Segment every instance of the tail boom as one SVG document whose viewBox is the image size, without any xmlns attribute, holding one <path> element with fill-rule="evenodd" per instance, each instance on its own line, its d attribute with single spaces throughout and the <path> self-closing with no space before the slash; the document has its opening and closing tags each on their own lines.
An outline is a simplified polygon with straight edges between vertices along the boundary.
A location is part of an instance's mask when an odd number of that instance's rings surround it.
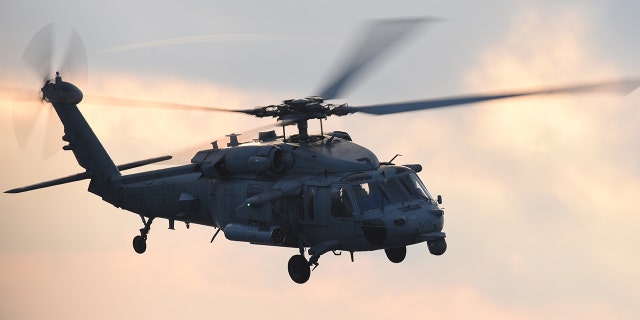
<svg viewBox="0 0 640 320">
<path fill-rule="evenodd" d="M 79 110 L 77 105 L 82 99 L 82 93 L 77 87 L 70 83 L 62 81 L 58 73 L 54 83 L 48 82 L 42 89 L 44 99 L 52 104 L 64 127 L 64 134 L 63 139 L 69 143 L 63 149 L 72 151 L 79 165 L 86 169 L 87 173 L 91 178 L 89 191 L 106 199 L 112 197 L 113 181 L 118 181 L 121 176 L 120 172 Z"/>
</svg>

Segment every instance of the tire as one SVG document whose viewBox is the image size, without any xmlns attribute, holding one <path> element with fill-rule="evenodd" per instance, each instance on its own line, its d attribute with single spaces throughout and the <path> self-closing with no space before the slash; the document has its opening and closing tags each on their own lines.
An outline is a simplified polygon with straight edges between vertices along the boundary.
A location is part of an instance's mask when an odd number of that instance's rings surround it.
<svg viewBox="0 0 640 320">
<path fill-rule="evenodd" d="M 387 257 L 391 262 L 395 263 L 399 263 L 403 261 L 405 259 L 407 250 L 405 246 L 402 247 L 390 248 L 384 250 Z"/>
<path fill-rule="evenodd" d="M 428 242 L 428 248 L 431 254 L 436 255 L 440 255 L 444 254 L 447 248 L 447 244 L 444 238 L 440 239 L 434 240 Z"/>
<path fill-rule="evenodd" d="M 308 260 L 301 255 L 294 255 L 289 259 L 288 266 L 288 271 L 290 276 L 293 281 L 299 284 L 303 284 L 303 283 L 307 282 L 310 277 L 310 266 Z"/>
<path fill-rule="evenodd" d="M 138 235 L 133 238 L 133 247 L 136 253 L 141 254 L 145 252 L 146 250 L 146 238 L 145 240 L 142 236 Z"/>
</svg>

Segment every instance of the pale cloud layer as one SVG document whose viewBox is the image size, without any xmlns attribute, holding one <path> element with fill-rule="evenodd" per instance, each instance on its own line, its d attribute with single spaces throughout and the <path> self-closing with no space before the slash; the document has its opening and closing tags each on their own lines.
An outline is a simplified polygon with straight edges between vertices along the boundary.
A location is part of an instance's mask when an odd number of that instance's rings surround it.
<svg viewBox="0 0 640 320">
<path fill-rule="evenodd" d="M 138 256 L 131 248 L 131 239 L 140 227 L 139 217 L 115 208 L 86 192 L 85 181 L 19 195 L 1 195 L 0 236 L 0 318 L 6 319 L 223 318 L 325 318 L 564 319 L 639 318 L 636 296 L 640 296 L 638 216 L 639 171 L 640 92 L 626 96 L 544 97 L 483 104 L 477 106 L 382 117 L 359 115 L 329 120 L 324 127 L 349 131 L 356 141 L 371 148 L 385 161 L 400 152 L 400 162 L 424 164 L 421 176 L 434 194 L 444 194 L 449 251 L 439 258 L 429 255 L 425 245 L 410 246 L 405 263 L 390 264 L 382 252 L 360 253 L 352 264 L 347 254 L 341 256 L 325 255 L 305 286 L 294 285 L 286 273 L 286 261 L 296 251 L 230 242 L 221 237 L 209 245 L 214 230 L 198 226 L 168 230 L 165 220 L 154 223 L 147 253 Z M 474 54 L 450 53 L 470 58 L 442 77 L 453 84 L 434 83 L 435 91 L 447 93 L 478 92 L 597 80 L 640 74 L 640 70 L 627 69 L 623 62 L 602 59 L 605 51 L 593 42 L 595 14 L 605 9 L 576 4 L 556 5 L 531 3 L 507 7 L 509 14 L 497 12 L 491 36 L 467 49 Z M 161 154 L 247 128 L 262 126 L 266 122 L 223 114 L 187 114 L 169 111 L 130 110 L 82 104 L 82 110 L 117 163 Z M 318 82 L 288 69 L 293 87 L 274 91 L 287 76 L 272 74 L 273 82 L 261 90 L 222 85 L 221 78 L 205 82 L 206 74 L 193 77 L 114 70 L 100 64 L 85 92 L 231 108 L 240 108 L 275 103 L 296 93 Z M 1 104 L 0 138 L 3 190 L 80 171 L 70 154 L 61 152 L 44 162 L 34 150 L 21 151 L 14 139 L 9 104 Z M 354 94 L 358 99 L 400 100 L 423 90 L 421 66 L 401 64 L 403 60 L 422 61 L 435 71 L 446 67 L 423 59 L 425 55 L 443 54 L 431 42 L 427 51 L 418 43 L 393 57 L 401 60 L 379 68 L 380 78 L 363 84 Z M 458 8 L 413 3 L 415 12 L 391 12 L 396 15 L 423 12 L 453 14 Z M 453 26 L 466 23 L 458 17 L 439 28 L 453 47 L 461 36 Z M 373 6 L 361 19 L 381 17 L 385 6 Z M 364 96 L 366 91 L 394 81 L 392 85 Z M 336 30 L 322 34 L 325 40 L 335 36 Z M 127 37 L 111 46 L 135 42 Z M 439 60 L 455 64 L 446 53 Z M 438 41 L 438 29 L 429 32 Z M 261 29 L 239 31 L 256 34 Z M 267 63 L 267 56 L 254 63 Z M 102 37 L 110 39 L 107 27 Z M 395 68 L 403 72 L 390 76 Z"/>
</svg>

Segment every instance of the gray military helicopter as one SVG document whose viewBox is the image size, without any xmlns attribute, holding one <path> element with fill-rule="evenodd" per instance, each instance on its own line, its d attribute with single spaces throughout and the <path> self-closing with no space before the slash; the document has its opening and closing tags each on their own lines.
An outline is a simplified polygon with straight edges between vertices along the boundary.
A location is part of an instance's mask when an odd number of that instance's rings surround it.
<svg viewBox="0 0 640 320">
<path fill-rule="evenodd" d="M 354 252 L 383 249 L 391 262 L 400 263 L 405 259 L 407 246 L 425 242 L 431 255 L 442 255 L 448 249 L 443 229 L 444 215 L 441 196 L 433 197 L 417 175 L 423 168 L 418 164 L 396 165 L 394 159 L 382 161 L 370 150 L 355 143 L 347 132 L 340 131 L 308 133 L 308 121 L 316 119 L 321 121 L 331 116 L 344 116 L 356 113 L 382 115 L 461 105 L 483 101 L 542 94 L 571 94 L 591 92 L 630 92 L 639 85 L 640 81 L 628 80 L 492 94 L 471 95 L 418 101 L 362 106 L 336 105 L 325 102 L 336 98 L 361 71 L 427 19 L 380 20 L 372 23 L 364 40 L 346 65 L 317 96 L 285 100 L 280 104 L 237 110 L 165 104 L 166 107 L 241 113 L 257 117 L 274 117 L 282 128 L 281 136 L 275 130 L 260 132 L 258 139 L 240 144 L 237 135 L 230 135 L 226 148 L 213 143 L 211 148 L 197 152 L 188 164 L 123 176 L 122 171 L 172 158 L 167 156 L 120 165 L 115 164 L 77 107 L 83 99 L 83 92 L 72 83 L 63 81 L 58 71 L 54 79 L 47 80 L 41 89 L 42 99 L 52 105 L 64 127 L 64 150 L 72 151 L 78 163 L 85 171 L 74 175 L 6 191 L 10 193 L 18 193 L 88 179 L 88 191 L 99 196 L 107 203 L 140 215 L 143 226 L 133 240 L 133 249 L 140 254 L 145 252 L 152 222 L 157 218 L 167 219 L 171 230 L 177 220 L 217 228 L 211 242 L 222 229 L 226 239 L 264 245 L 292 248 L 299 251 L 288 261 L 288 273 L 293 281 L 300 284 L 305 283 L 322 255 L 329 252 L 350 252 L 352 261 Z M 138 105 L 140 101 L 129 99 L 114 99 L 123 104 Z M 285 128 L 291 125 L 297 126 L 297 133 L 287 135 Z"/>
</svg>

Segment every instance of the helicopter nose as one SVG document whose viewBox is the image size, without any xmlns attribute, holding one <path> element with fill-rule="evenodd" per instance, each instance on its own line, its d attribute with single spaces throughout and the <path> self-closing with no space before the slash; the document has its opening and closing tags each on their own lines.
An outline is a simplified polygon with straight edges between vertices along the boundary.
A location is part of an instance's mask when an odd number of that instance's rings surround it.
<svg viewBox="0 0 640 320">
<path fill-rule="evenodd" d="M 444 221 L 443 216 L 443 211 L 437 208 L 422 209 L 409 211 L 399 210 L 385 213 L 384 216 L 362 220 L 362 228 L 365 239 L 374 246 L 403 246 L 419 242 L 421 236 L 442 230 Z"/>
</svg>

